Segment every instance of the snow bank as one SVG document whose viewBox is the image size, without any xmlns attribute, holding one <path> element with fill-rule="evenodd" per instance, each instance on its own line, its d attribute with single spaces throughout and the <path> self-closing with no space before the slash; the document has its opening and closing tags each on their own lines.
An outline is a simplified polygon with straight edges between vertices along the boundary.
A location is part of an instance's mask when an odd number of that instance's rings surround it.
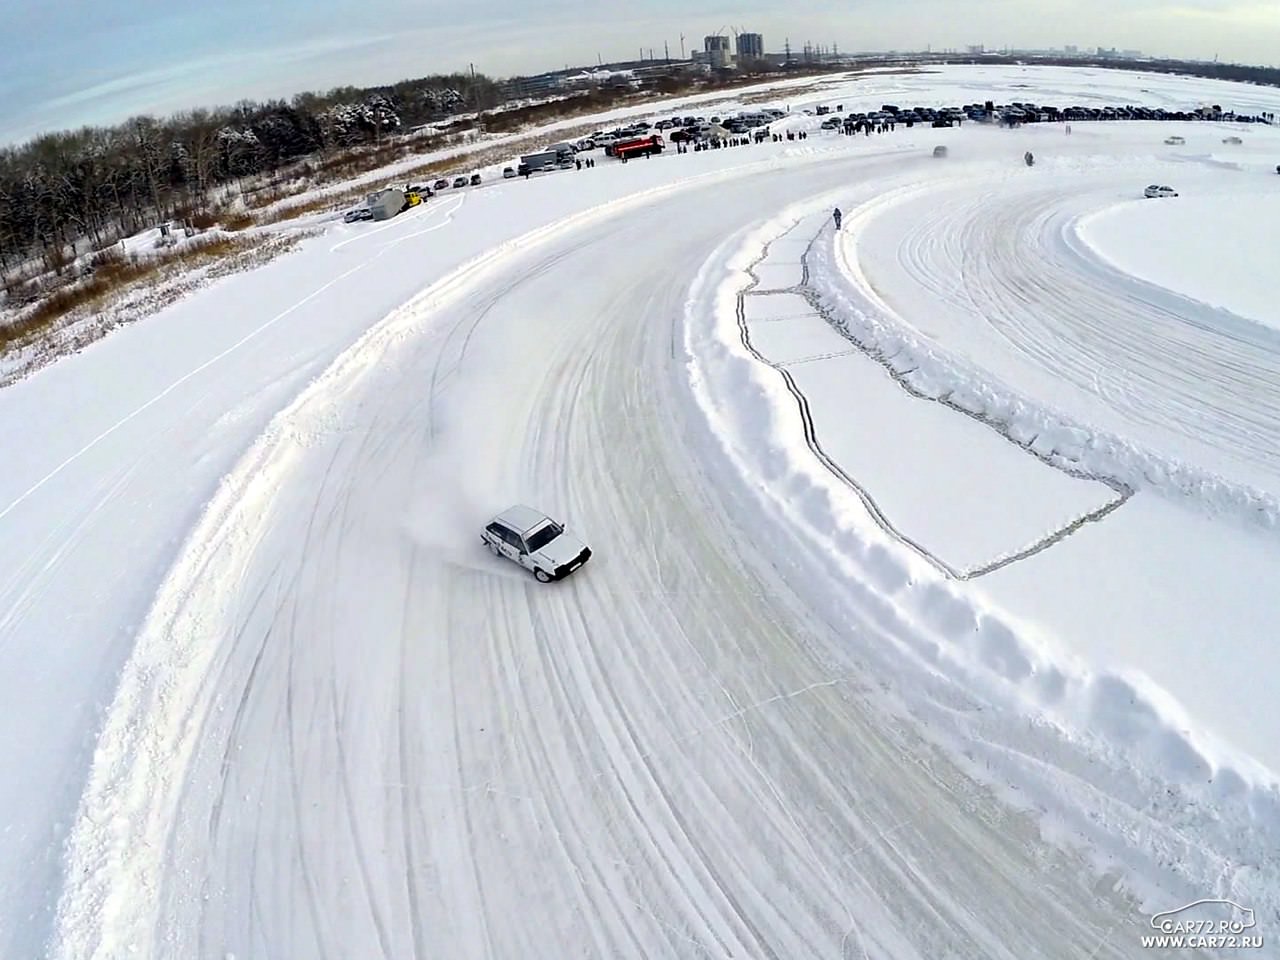
<svg viewBox="0 0 1280 960">
<path fill-rule="evenodd" d="M 810 298 L 814 296 L 806 285 L 802 294 L 769 292 L 766 277 L 789 269 L 801 278 L 808 239 L 794 232 L 770 244 L 764 258 L 749 268 L 758 283 L 741 302 L 743 339 L 768 363 L 782 369 L 805 400 L 814 444 L 854 480 L 893 533 L 954 576 L 966 580 L 1045 548 L 1074 528 L 1105 516 L 1128 496 L 1128 491 L 1052 467 L 980 422 L 944 405 L 916 398 L 848 340 Z M 810 312 L 797 317 L 797 301 Z M 775 304 L 779 315 L 770 315 L 768 306 Z"/>
<path fill-rule="evenodd" d="M 1280 271 L 1277 267 L 1277 252 L 1280 248 L 1280 176 L 1264 182 L 1276 181 L 1274 190 L 1238 190 L 1226 195 L 1201 195 L 1123 203 L 1082 219 L 1076 223 L 1076 234 L 1099 256 L 1122 271 L 1204 303 L 1228 310 L 1280 332 Z"/>
<path fill-rule="evenodd" d="M 1046 835 L 1088 848 L 1100 871 L 1121 869 L 1124 883 L 1155 909 L 1170 896 L 1172 875 L 1192 889 L 1241 898 L 1262 912 L 1280 910 L 1280 790 L 1275 773 L 1221 741 L 1196 731 L 1180 705 L 1138 672 L 1091 670 L 1040 630 L 995 607 L 973 586 L 951 580 L 889 535 L 860 496 L 823 464 L 811 446 L 802 397 L 791 382 L 756 359 L 744 343 L 738 316 L 738 295 L 751 283 L 748 271 L 768 242 L 829 203 L 825 198 L 785 212 L 738 241 L 727 278 L 709 260 L 686 317 L 685 344 L 694 399 L 729 464 L 768 507 L 767 514 L 823 557 L 839 587 L 824 600 L 834 622 L 848 622 L 851 604 L 880 612 L 880 622 L 897 643 L 893 653 L 859 641 L 860 631 L 851 628 L 850 638 L 882 684 L 891 685 L 900 707 L 967 762 L 968 769 L 1013 803 L 1039 814 Z M 940 395 L 953 382 L 962 404 L 996 425 L 1034 424 L 1035 407 L 999 393 L 847 305 L 831 253 L 818 244 L 810 261 L 811 282 L 822 287 L 838 316 L 848 316 L 879 357 L 907 375 L 916 363 L 931 371 L 933 388 Z M 1096 462 L 1097 448 L 1088 434 L 1046 417 L 1027 437 L 1044 436 L 1036 451 L 1067 466 Z M 820 221 L 807 221 L 811 235 Z"/>
<path fill-rule="evenodd" d="M 1120 436 L 1096 429 L 1014 390 L 975 365 L 935 347 L 887 317 L 884 311 L 871 309 L 870 285 L 843 244 L 816 244 L 811 252 L 812 287 L 826 306 L 834 324 L 918 395 L 935 398 L 988 424 L 1052 464 L 1066 470 L 1109 479 L 1132 490 L 1149 490 L 1183 498 L 1189 505 L 1270 530 L 1280 529 L 1280 499 L 1262 490 L 1228 480 L 1206 469 L 1179 461 Z"/>
</svg>

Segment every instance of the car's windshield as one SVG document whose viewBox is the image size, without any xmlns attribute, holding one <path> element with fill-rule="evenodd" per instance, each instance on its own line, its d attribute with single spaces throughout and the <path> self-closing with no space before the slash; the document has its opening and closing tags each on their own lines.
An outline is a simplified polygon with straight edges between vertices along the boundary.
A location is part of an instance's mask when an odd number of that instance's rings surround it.
<svg viewBox="0 0 1280 960">
<path fill-rule="evenodd" d="M 564 529 L 552 521 L 536 530 L 526 538 L 526 544 L 529 552 L 536 552 L 562 534 Z"/>
</svg>

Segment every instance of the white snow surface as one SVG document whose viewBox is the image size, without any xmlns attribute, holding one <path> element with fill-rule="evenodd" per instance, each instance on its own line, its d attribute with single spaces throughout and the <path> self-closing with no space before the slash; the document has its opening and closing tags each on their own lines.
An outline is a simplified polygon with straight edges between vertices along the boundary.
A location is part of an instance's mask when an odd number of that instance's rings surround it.
<svg viewBox="0 0 1280 960">
<path fill-rule="evenodd" d="M 1200 236 L 1263 230 L 1240 211 L 1271 202 L 1278 131 L 1250 128 L 1227 161 L 1197 145 L 1232 128 L 1188 124 L 1176 156 L 1160 143 L 1172 124 L 926 130 L 844 139 L 797 114 L 784 123 L 809 139 L 597 167 L 442 197 L 384 224 L 336 224 L 285 258 L 210 287 L 0 392 L 0 946 L 2 957 L 703 956 L 982 958 L 1179 956 L 1140 946 L 1151 912 L 1218 895 L 1254 908 L 1269 950 L 1280 940 L 1280 723 L 1269 705 L 1280 594 L 1280 343 L 1248 269 L 1191 270 Z M 1090 70 L 953 68 L 830 82 L 785 104 L 950 104 L 984 98 L 1276 109 L 1280 91 L 1180 78 Z M 529 502 L 566 521 L 596 552 L 583 571 L 547 588 L 486 554 L 477 537 L 484 520 L 512 502 Z M 1139 217 L 1160 219 L 1164 258 L 1141 253 Z M 1175 183 L 1178 200 L 1134 202 L 1148 182 Z M 827 213 L 839 202 L 847 229 L 833 235 Z"/>
<path fill-rule="evenodd" d="M 1243 191 L 1235 183 L 1205 194 L 1170 198 L 1169 202 L 1118 204 L 1077 223 L 1078 234 L 1098 255 L 1124 272 L 1141 278 L 1154 285 L 1229 311 L 1280 332 L 1280 271 L 1277 267 L 1277 252 L 1280 248 L 1280 177 L 1272 176 Z"/>
</svg>

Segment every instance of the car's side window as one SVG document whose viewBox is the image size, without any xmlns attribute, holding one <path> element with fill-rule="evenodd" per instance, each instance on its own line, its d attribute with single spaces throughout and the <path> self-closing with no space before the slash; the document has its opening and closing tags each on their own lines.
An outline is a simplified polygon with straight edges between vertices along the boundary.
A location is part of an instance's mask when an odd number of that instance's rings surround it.
<svg viewBox="0 0 1280 960">
<path fill-rule="evenodd" d="M 491 526 L 495 534 L 506 543 L 513 546 L 517 546 L 519 539 L 515 533 L 501 524 L 496 523 Z"/>
</svg>

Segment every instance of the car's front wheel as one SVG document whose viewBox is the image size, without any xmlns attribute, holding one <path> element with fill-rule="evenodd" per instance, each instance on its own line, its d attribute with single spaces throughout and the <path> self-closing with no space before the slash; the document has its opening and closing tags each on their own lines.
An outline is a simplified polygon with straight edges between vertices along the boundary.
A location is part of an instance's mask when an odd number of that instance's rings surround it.
<svg viewBox="0 0 1280 960">
<path fill-rule="evenodd" d="M 549 583 L 552 579 L 551 575 L 540 568 L 535 568 L 533 572 L 536 579 L 542 583 Z"/>
</svg>

